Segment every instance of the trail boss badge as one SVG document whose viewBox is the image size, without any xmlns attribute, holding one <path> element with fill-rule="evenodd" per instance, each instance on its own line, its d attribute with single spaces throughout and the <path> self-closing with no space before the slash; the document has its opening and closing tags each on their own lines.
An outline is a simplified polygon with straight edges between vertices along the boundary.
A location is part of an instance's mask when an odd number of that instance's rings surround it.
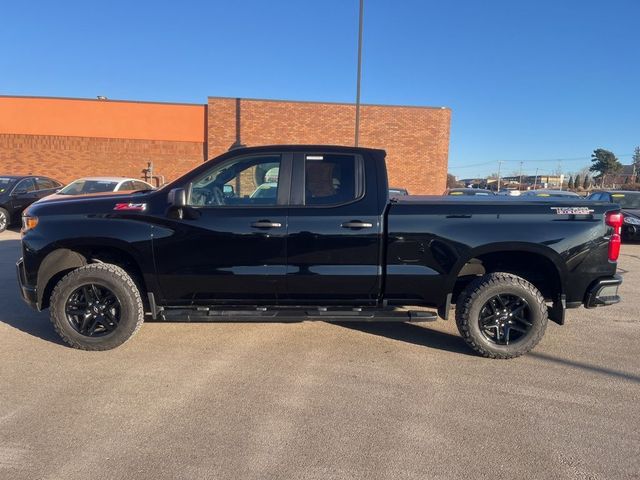
<svg viewBox="0 0 640 480">
<path fill-rule="evenodd" d="M 588 215 L 595 212 L 594 210 L 587 207 L 550 207 L 551 209 L 556 211 L 556 214 L 561 215 Z"/>
</svg>

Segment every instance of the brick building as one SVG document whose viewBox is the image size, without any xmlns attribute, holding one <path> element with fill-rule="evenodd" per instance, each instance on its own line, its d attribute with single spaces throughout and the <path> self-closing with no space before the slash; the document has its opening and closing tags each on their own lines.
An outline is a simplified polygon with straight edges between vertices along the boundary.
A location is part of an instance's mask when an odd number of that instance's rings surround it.
<svg viewBox="0 0 640 480">
<path fill-rule="evenodd" d="M 0 97 L 0 174 L 38 174 L 50 176 L 64 182 L 87 175 L 116 175 L 140 177 L 148 162 L 153 162 L 154 174 L 162 175 L 168 182 L 206 160 L 226 151 L 239 139 L 242 144 L 250 146 L 288 143 L 353 144 L 355 108 L 353 104 L 283 101 L 209 97 L 207 105 L 29 97 Z M 360 145 L 386 149 L 391 186 L 406 187 L 413 194 L 439 194 L 445 189 L 451 112 L 448 108 L 365 105 L 361 108 Z"/>
</svg>

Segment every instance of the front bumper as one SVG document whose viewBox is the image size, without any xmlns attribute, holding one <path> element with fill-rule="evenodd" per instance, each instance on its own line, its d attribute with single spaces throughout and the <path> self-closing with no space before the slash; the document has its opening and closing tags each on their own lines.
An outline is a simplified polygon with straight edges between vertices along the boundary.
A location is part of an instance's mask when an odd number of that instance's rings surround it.
<svg viewBox="0 0 640 480">
<path fill-rule="evenodd" d="M 24 262 L 21 257 L 16 264 L 18 282 L 21 295 L 23 300 L 31 307 L 37 310 L 38 309 L 37 294 L 37 288 L 34 286 L 30 286 L 26 284 L 26 277 L 24 269 Z"/>
<path fill-rule="evenodd" d="M 613 275 L 615 276 L 602 278 L 594 282 L 587 291 L 584 304 L 586 308 L 593 308 L 601 306 L 606 306 L 616 304 L 620 302 L 621 298 L 618 294 L 618 288 L 622 283 L 622 277 L 619 275 Z"/>
</svg>

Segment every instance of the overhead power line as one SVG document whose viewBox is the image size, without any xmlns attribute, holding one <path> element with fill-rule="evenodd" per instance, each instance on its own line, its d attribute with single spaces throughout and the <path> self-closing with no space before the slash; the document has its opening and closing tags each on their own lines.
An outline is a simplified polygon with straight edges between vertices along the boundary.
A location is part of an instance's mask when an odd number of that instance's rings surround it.
<svg viewBox="0 0 640 480">
<path fill-rule="evenodd" d="M 478 163 L 460 166 L 449 165 L 449 169 L 462 169 L 471 168 L 488 165 L 494 165 L 498 162 L 507 163 L 522 163 L 524 164 L 529 163 L 552 162 L 562 162 L 585 161 L 591 161 L 593 157 L 590 156 L 586 157 L 559 158 L 541 159 L 526 159 L 494 160 Z M 632 154 L 615 155 L 619 158 L 631 157 L 634 155 Z"/>
</svg>

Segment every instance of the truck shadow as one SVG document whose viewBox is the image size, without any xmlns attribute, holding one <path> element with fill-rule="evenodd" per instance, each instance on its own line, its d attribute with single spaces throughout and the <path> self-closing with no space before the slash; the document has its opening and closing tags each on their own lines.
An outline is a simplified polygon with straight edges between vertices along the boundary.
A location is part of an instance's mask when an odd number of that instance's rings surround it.
<svg viewBox="0 0 640 480">
<path fill-rule="evenodd" d="M 17 283 L 15 265 L 19 256 L 20 239 L 3 239 L 1 243 L 0 256 L 0 322 L 22 332 L 52 343 L 60 345 L 65 345 L 55 332 L 46 313 L 32 311 L 21 299 Z M 13 226 L 10 230 L 16 230 Z"/>
<path fill-rule="evenodd" d="M 27 334 L 58 345 L 67 346 L 55 332 L 53 327 L 48 318 L 47 313 L 35 313 L 21 315 L 4 315 L 0 318 L 0 322 Z M 0 303 L 0 308 L 3 306 Z"/>
<path fill-rule="evenodd" d="M 410 323 L 396 322 L 329 322 L 331 323 L 346 328 L 395 340 L 435 349 L 472 356 L 476 356 L 472 350 L 467 346 L 461 337 L 447 333 L 434 330 Z"/>
<path fill-rule="evenodd" d="M 629 373 L 595 365 L 568 359 L 536 351 L 532 351 L 528 355 L 543 361 L 557 364 L 572 368 L 621 379 L 636 383 L 640 383 L 640 376 Z"/>
</svg>

